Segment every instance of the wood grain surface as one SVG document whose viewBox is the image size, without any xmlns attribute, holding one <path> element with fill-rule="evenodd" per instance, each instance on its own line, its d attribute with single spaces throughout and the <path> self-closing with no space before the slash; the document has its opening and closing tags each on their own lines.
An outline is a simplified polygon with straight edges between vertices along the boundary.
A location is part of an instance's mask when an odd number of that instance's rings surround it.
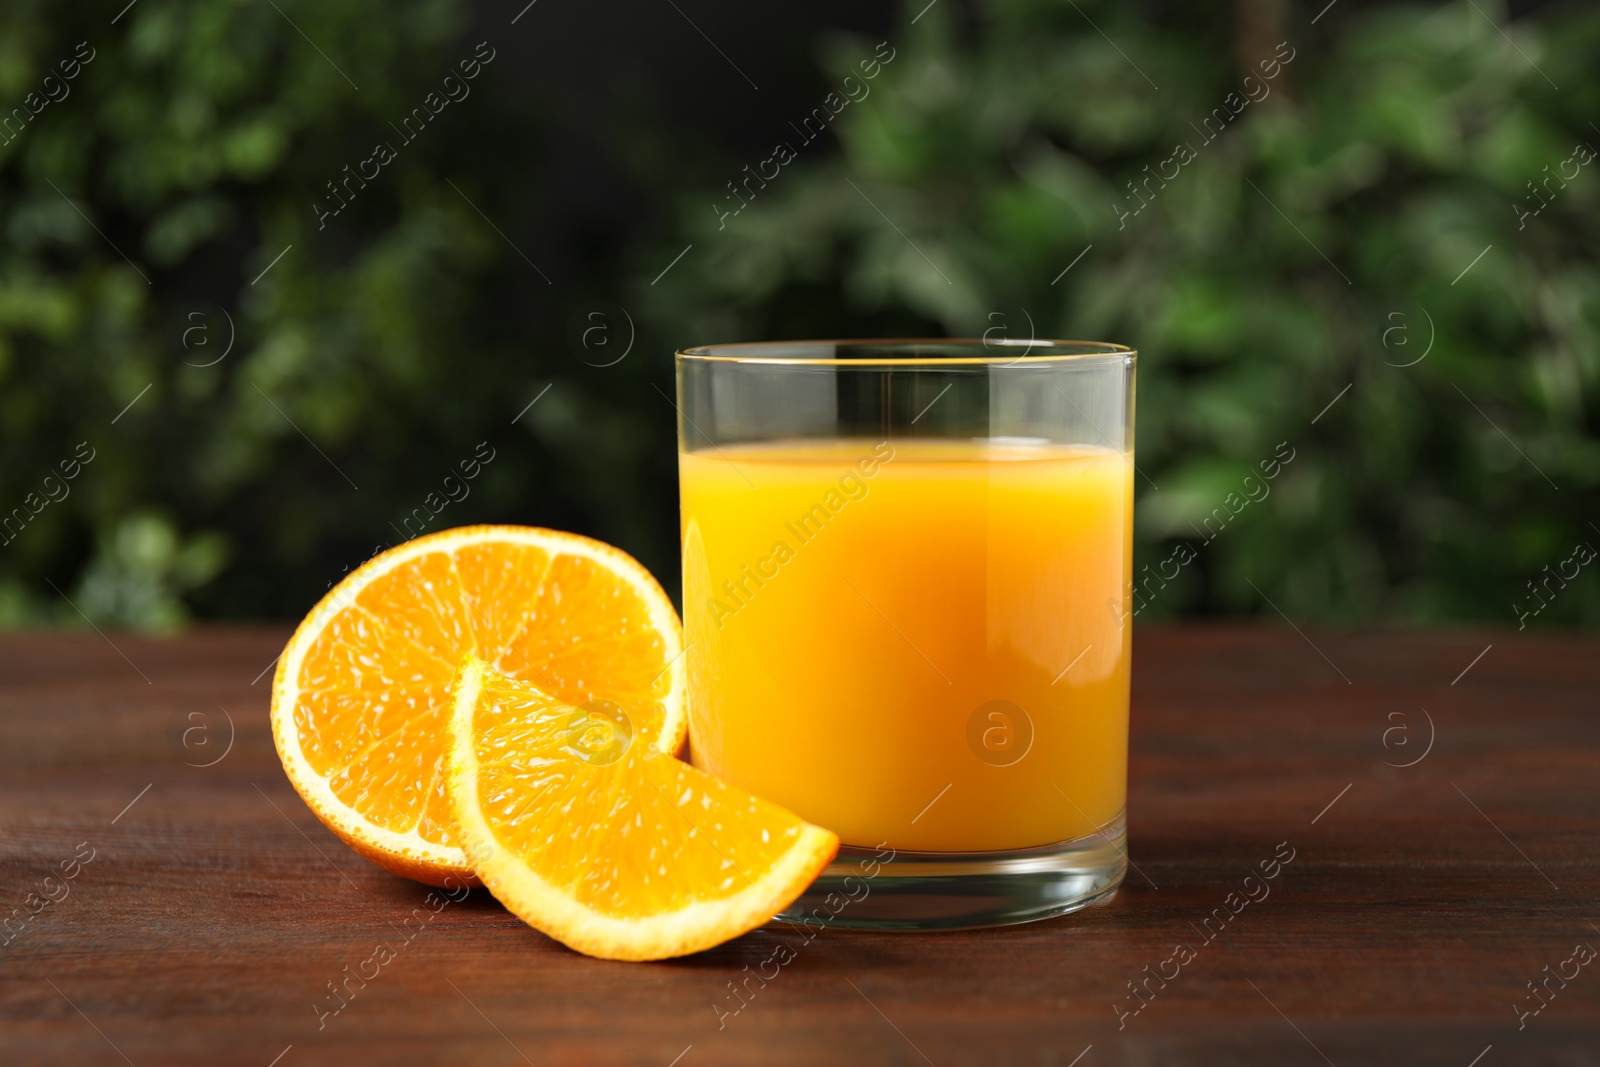
<svg viewBox="0 0 1600 1067">
<path fill-rule="evenodd" d="M 697 957 L 656 964 L 615 964 L 577 956 L 520 923 L 480 890 L 452 903 L 362 861 L 322 828 L 282 776 L 267 728 L 269 666 L 287 635 L 281 630 L 206 630 L 168 641 L 112 635 L 14 636 L 0 640 L 0 914 L 11 915 L 0 951 L 0 1063 L 33 1065 L 606 1064 L 695 1067 L 706 1064 L 1340 1064 L 1600 1064 L 1600 962 L 1579 962 L 1600 943 L 1600 641 L 1581 635 L 1535 637 L 1499 632 L 1340 634 L 1233 626 L 1140 631 L 1136 639 L 1129 825 L 1133 871 L 1112 903 L 1063 919 L 998 930 L 921 935 L 823 932 L 807 943 L 791 929 L 772 925 Z M 382 945 L 395 956 L 341 1002 L 329 994 Z M 795 958 L 737 1000 L 729 983 L 747 979 L 786 942 Z M 1270 880 L 1246 880 L 1264 862 L 1293 853 Z"/>
</svg>

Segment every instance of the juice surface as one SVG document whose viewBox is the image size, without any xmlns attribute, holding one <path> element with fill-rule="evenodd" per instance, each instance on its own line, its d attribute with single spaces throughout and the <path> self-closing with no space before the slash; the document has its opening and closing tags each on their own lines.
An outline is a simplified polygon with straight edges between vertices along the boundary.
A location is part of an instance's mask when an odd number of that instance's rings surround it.
<svg viewBox="0 0 1600 1067">
<path fill-rule="evenodd" d="M 680 455 L 692 756 L 696 765 L 838 833 L 846 844 L 926 851 L 985 851 L 1045 845 L 1090 834 L 1118 816 L 1125 804 L 1130 631 L 1121 618 L 1124 589 L 1131 580 L 1132 459 L 1121 452 L 1032 441 L 840 440 L 725 446 Z"/>
</svg>

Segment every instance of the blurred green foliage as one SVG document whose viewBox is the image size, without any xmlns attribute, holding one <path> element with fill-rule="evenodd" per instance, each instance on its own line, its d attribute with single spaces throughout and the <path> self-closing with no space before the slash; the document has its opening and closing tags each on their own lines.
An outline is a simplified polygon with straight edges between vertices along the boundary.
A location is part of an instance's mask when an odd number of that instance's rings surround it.
<svg viewBox="0 0 1600 1067">
<path fill-rule="evenodd" d="M 1496 4 L 1374 8 L 1312 27 L 1301 17 L 1270 24 L 1285 5 L 1249 4 L 1256 24 L 1196 9 L 1156 26 L 1128 6 L 987 0 L 969 30 L 949 5 L 936 5 L 894 42 L 899 52 L 863 104 L 848 104 L 833 123 L 844 150 L 836 158 L 807 147 L 733 219 L 718 214 L 740 201 L 698 193 L 683 202 L 696 250 L 652 309 L 687 338 L 778 337 L 809 333 L 819 306 L 842 309 L 829 324 L 843 335 L 912 332 L 925 322 L 950 335 L 1051 336 L 1123 341 L 1139 348 L 1137 576 L 1187 542 L 1199 555 L 1173 582 L 1151 584 L 1139 616 L 1266 611 L 1331 620 L 1515 619 L 1514 601 L 1544 621 L 1600 621 L 1600 577 L 1586 574 L 1536 600 L 1525 585 L 1585 541 L 1597 548 L 1600 382 L 1600 165 L 1572 161 L 1578 142 L 1600 149 L 1600 11 L 1576 8 L 1498 29 Z M 1295 453 L 1263 501 L 1216 512 L 1282 441 Z M 1538 216 L 1529 185 L 1559 170 L 1572 180 L 1551 183 Z M 843 80 L 865 49 L 837 48 L 831 68 Z"/>
<path fill-rule="evenodd" d="M 583 530 L 627 547 L 659 571 L 675 565 L 670 408 L 645 387 L 645 360 L 594 372 L 565 349 L 564 331 L 573 293 L 558 291 L 495 231 L 521 231 L 543 201 L 535 135 L 548 120 L 512 94 L 492 91 L 506 65 L 503 40 L 462 101 L 450 103 L 410 142 L 395 127 L 477 51 L 463 31 L 468 11 L 454 0 L 275 5 L 239 0 L 137 4 L 113 27 L 114 7 L 15 2 L 0 17 L 0 101 L 20 103 L 84 39 L 96 52 L 61 102 L 48 105 L 0 155 L 0 380 L 0 508 L 20 507 L 79 441 L 98 451 L 62 501 L 42 508 L 0 551 L 0 622 L 94 619 L 119 625 L 164 628 L 187 616 L 298 617 L 347 568 L 408 534 L 476 521 L 522 521 Z M 495 458 L 425 526 L 405 523 L 485 441 Z M 365 186 L 341 183 L 386 141 L 398 156 Z M 323 221 L 313 204 L 337 205 L 328 183 L 340 182 L 351 205 Z M 553 389 L 513 427 L 512 419 L 550 383 Z"/>
<path fill-rule="evenodd" d="M 1001 0 L 907 8 L 888 39 L 895 56 L 812 145 L 772 123 L 798 154 L 731 219 L 726 185 L 762 160 L 685 147 L 668 114 L 616 114 L 606 144 L 655 205 L 650 230 L 624 250 L 563 226 L 560 194 L 543 182 L 559 106 L 509 88 L 511 37 L 488 32 L 496 58 L 412 141 L 395 129 L 479 44 L 458 0 L 281 5 L 211 0 L 102 6 L 17 0 L 0 13 L 0 105 L 31 116 L 0 150 L 0 517 L 24 510 L 0 540 L 0 623 L 95 622 L 163 629 L 190 617 L 296 617 L 350 565 L 415 531 L 406 521 L 484 441 L 495 456 L 426 529 L 490 520 L 573 528 L 623 546 L 674 586 L 677 529 L 669 355 L 675 345 L 773 337 L 1003 332 L 1127 341 L 1140 352 L 1138 565 L 1156 564 L 1186 540 L 1199 555 L 1139 616 L 1272 611 L 1327 620 L 1482 619 L 1511 623 L 1531 581 L 1585 540 L 1599 548 L 1600 271 L 1600 166 L 1547 186 L 1539 215 L 1530 187 L 1600 138 L 1600 12 L 1560 7 L 1511 23 L 1495 3 L 1335 9 L 1314 26 L 1273 2 L 1148 16 L 1132 5 Z M 602 297 L 628 308 L 636 334 L 630 357 L 604 368 L 572 344 L 572 317 Z M 1207 545 L 1196 529 L 1284 441 L 1296 451 L 1279 478 Z M 397 156 L 320 229 L 315 208 L 382 140 Z M 1585 569 L 1536 622 L 1600 622 L 1600 581 Z M 831 38 L 820 43 L 819 106 L 877 43 Z M 1284 40 L 1293 51 L 1261 98 L 1231 113 L 1254 75 Z M 82 441 L 96 456 L 68 483 L 59 472 Z M 80 41 L 95 57 L 63 82 Z M 533 265 L 556 247 L 567 271 Z"/>
</svg>

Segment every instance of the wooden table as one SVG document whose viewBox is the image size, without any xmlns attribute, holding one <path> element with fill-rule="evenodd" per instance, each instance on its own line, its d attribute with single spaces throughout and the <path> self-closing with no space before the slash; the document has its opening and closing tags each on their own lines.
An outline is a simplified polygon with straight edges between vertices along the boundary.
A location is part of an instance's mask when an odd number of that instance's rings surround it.
<svg viewBox="0 0 1600 1067">
<path fill-rule="evenodd" d="M 287 634 L 278 630 L 207 630 L 167 642 L 126 636 L 13 636 L 0 641 L 0 908 L 40 909 L 0 951 L 0 1063 L 33 1065 L 594 1064 L 1079 1064 L 1211 1063 L 1516 1065 L 1600 1063 L 1600 963 L 1579 964 L 1575 945 L 1600 946 L 1600 643 L 1592 636 L 1533 637 L 1502 632 L 1343 635 L 1233 626 L 1140 631 L 1136 643 L 1129 834 L 1134 871 L 1113 903 L 1064 919 L 998 930 L 919 936 L 824 932 L 720 1027 L 716 1005 L 731 1006 L 728 982 L 793 934 L 771 926 L 697 957 L 658 964 L 615 964 L 579 957 L 519 923 L 481 891 L 446 906 L 320 1029 L 316 1004 L 337 1005 L 328 992 L 424 903 L 425 889 L 364 863 L 321 827 L 282 776 L 267 727 L 269 666 Z M 1260 862 L 1293 852 L 1271 882 L 1245 883 Z"/>
</svg>

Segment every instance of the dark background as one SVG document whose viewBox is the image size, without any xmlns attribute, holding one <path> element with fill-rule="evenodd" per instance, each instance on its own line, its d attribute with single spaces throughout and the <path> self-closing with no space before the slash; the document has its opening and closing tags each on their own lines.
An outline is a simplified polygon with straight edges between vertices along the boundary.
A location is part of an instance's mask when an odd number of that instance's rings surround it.
<svg viewBox="0 0 1600 1067">
<path fill-rule="evenodd" d="M 1600 587 L 1579 546 L 1599 546 L 1600 284 L 1595 166 L 1549 185 L 1543 210 L 1530 189 L 1586 144 L 1600 149 L 1600 18 L 1588 4 L 1155 4 L 820 4 L 770 8 L 676 0 L 637 4 L 137 0 L 104 4 L 11 2 L 0 16 L 0 106 L 24 108 L 21 132 L 0 148 L 0 465 L 0 623 L 173 627 L 190 618 L 299 617 L 346 569 L 411 533 L 488 520 L 570 528 L 625 547 L 676 589 L 677 534 L 671 352 L 682 344 L 778 337 L 1012 332 L 1125 341 L 1140 348 L 1138 567 L 1155 566 L 1186 541 L 1199 555 L 1140 615 L 1274 614 L 1332 622 L 1478 620 L 1543 627 L 1600 621 Z M 727 182 L 763 159 L 882 40 L 895 58 L 747 208 L 718 229 Z M 495 59 L 408 144 L 392 128 L 483 41 Z M 1192 132 L 1282 41 L 1295 57 L 1212 143 Z M 1296 459 L 1209 544 L 1195 530 L 1284 442 Z M 311 204 L 385 139 L 398 154 L 323 230 Z M 1130 188 L 1187 139 L 1201 149 L 1135 218 Z M 95 51 L 62 98 L 32 114 L 27 102 L 82 40 Z M 433 513 L 426 503 L 461 460 L 493 452 L 467 497 Z M 64 485 L 58 473 L 82 441 L 95 457 Z"/>
</svg>

